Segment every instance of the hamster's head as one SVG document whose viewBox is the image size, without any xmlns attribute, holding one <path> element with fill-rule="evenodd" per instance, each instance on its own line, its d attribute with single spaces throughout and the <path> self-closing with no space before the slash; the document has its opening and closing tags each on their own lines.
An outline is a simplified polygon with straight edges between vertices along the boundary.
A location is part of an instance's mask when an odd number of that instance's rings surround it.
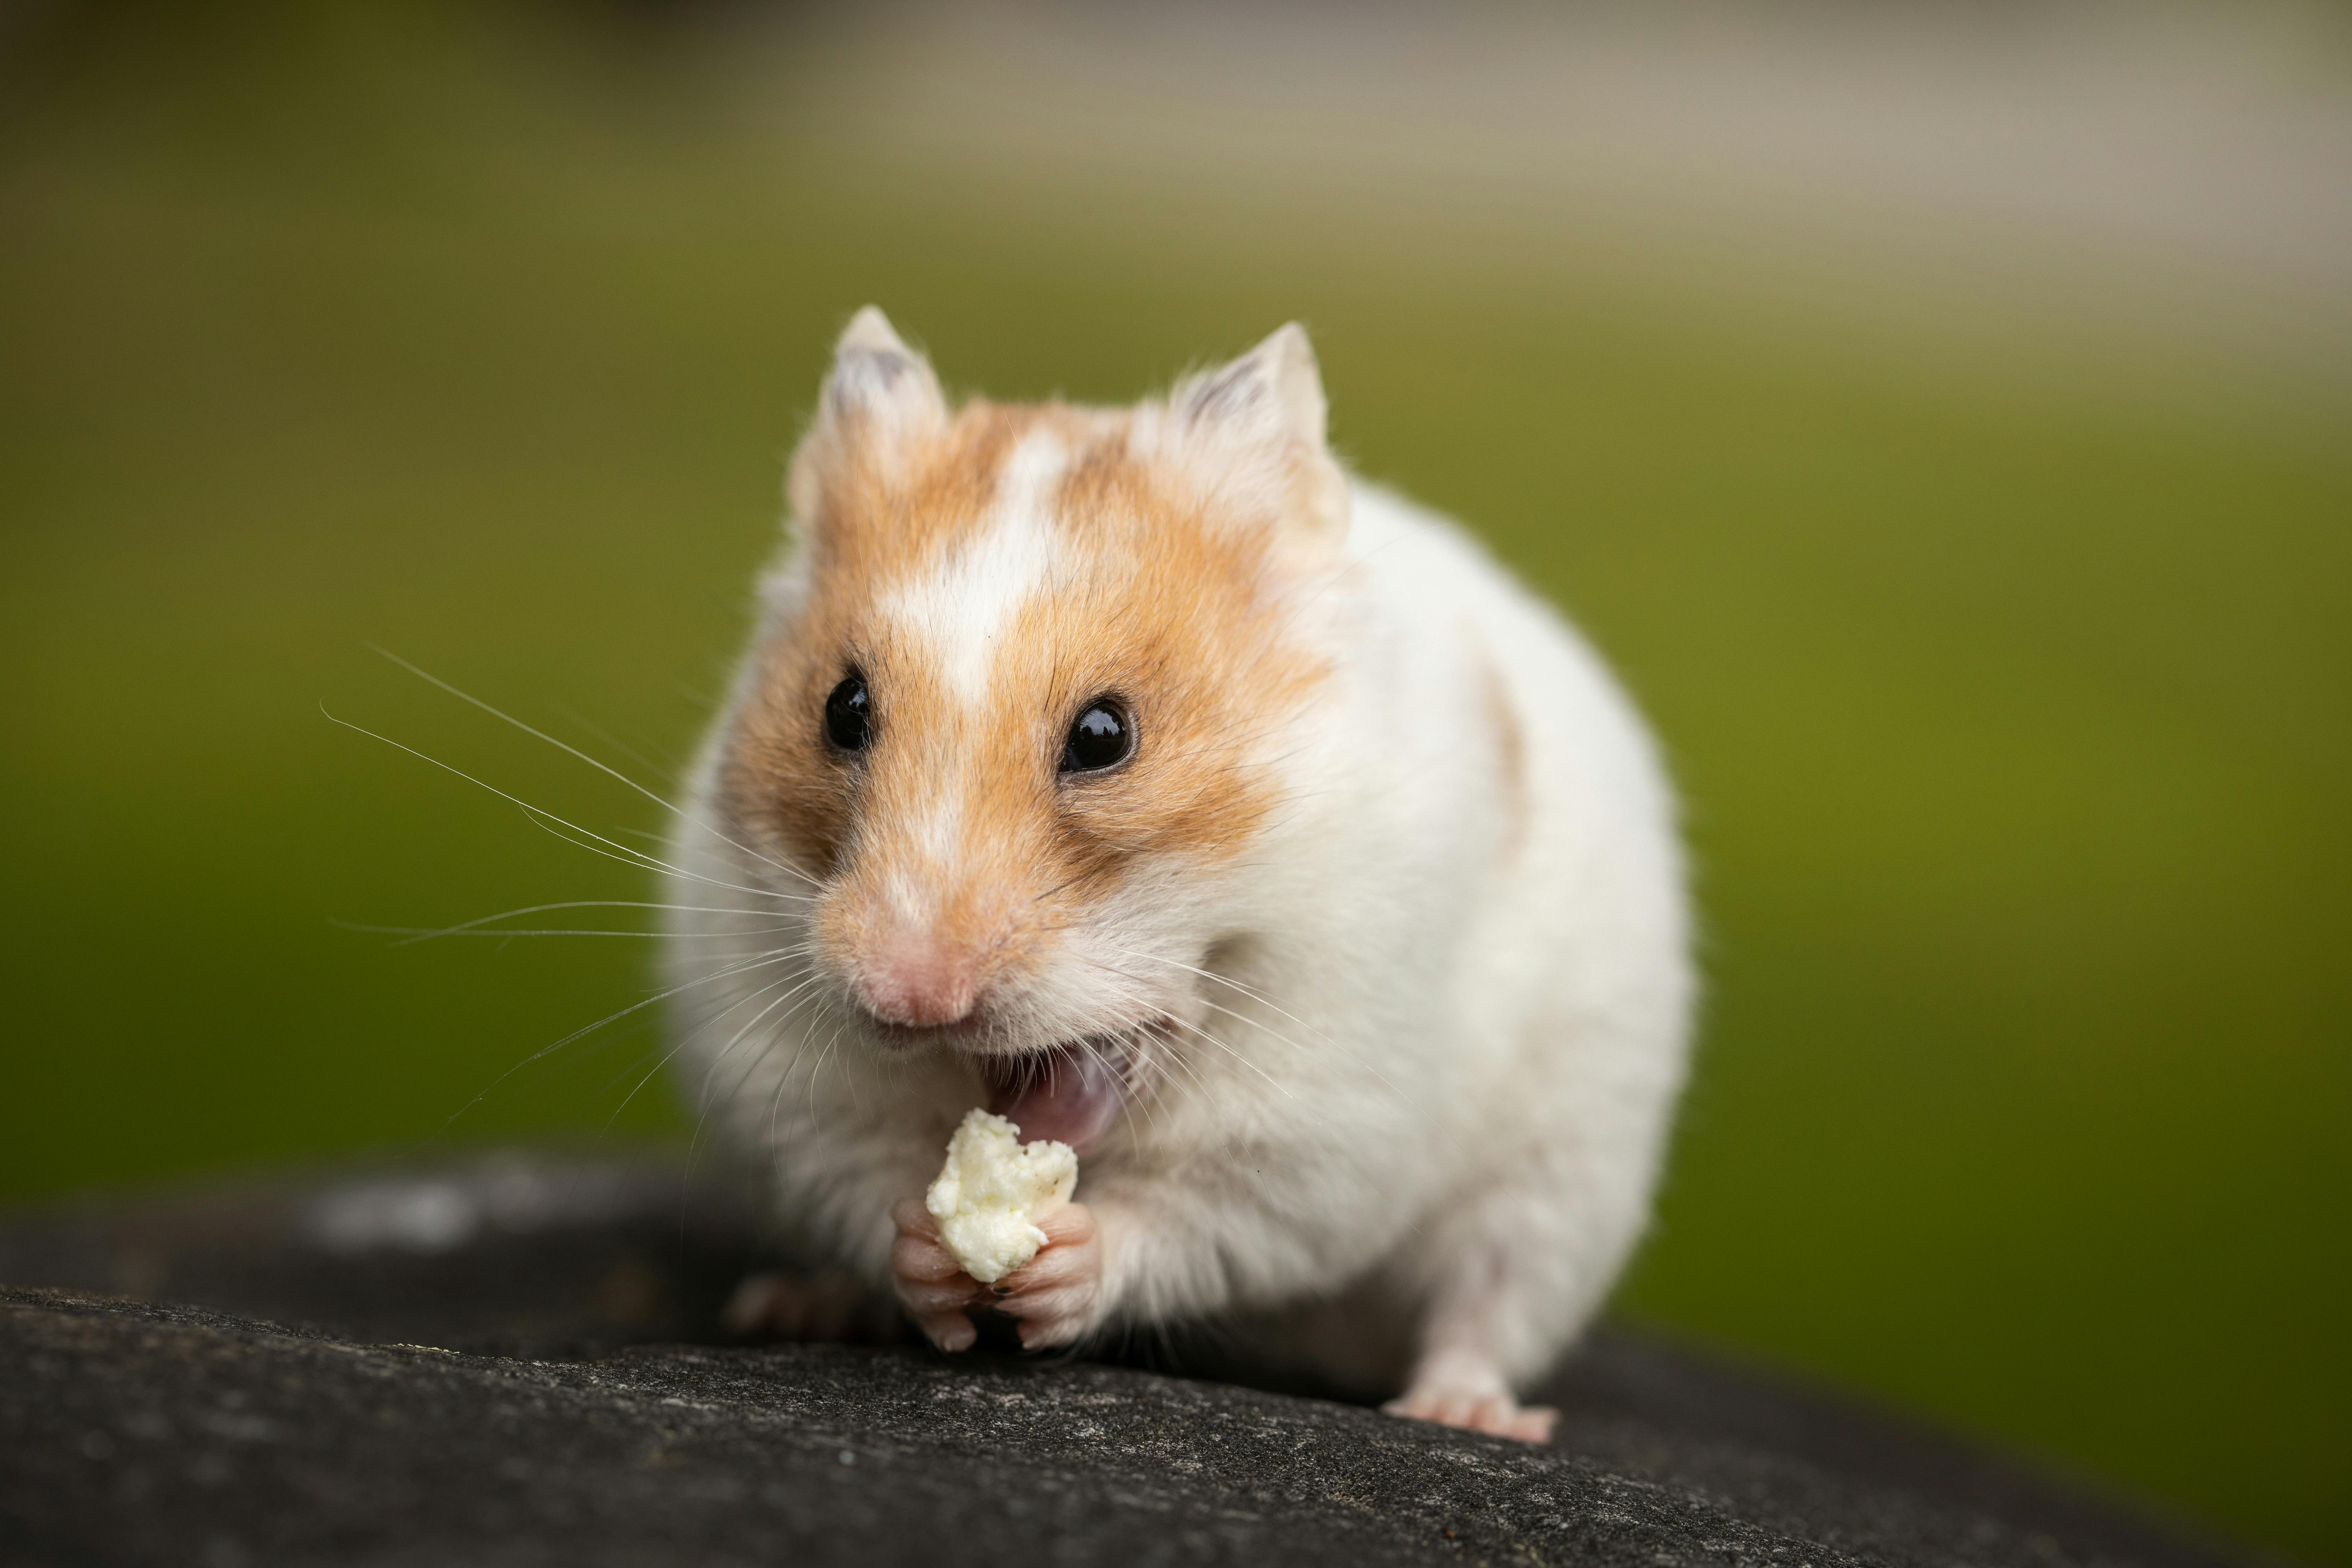
<svg viewBox="0 0 2352 1568">
<path fill-rule="evenodd" d="M 1317 628 L 1347 527 L 1348 488 L 1325 443 L 1325 399 L 1305 332 L 1288 325 L 1236 362 L 1181 381 L 1166 399 L 1119 410 L 947 402 L 929 363 L 869 308 L 845 332 L 789 482 L 795 542 L 767 589 L 767 616 L 718 761 L 711 804 L 775 893 L 803 912 L 813 981 L 860 1048 L 886 1054 L 947 1052 L 967 1062 L 1026 1135 L 1090 1144 L 1171 1053 L 1207 1048 L 1205 970 L 1266 868 L 1253 857 L 1281 826 L 1330 666 Z"/>
</svg>

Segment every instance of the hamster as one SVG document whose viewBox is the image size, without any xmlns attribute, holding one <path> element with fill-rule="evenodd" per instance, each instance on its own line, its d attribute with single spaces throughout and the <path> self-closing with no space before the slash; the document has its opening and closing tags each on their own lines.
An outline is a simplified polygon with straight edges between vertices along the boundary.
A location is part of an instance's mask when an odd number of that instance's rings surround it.
<svg viewBox="0 0 2352 1568">
<path fill-rule="evenodd" d="M 1244 356 L 1129 408 L 948 401 L 929 363 L 869 307 L 847 325 L 789 474 L 789 543 L 758 587 L 758 626 L 688 783 L 668 858 L 674 1057 L 712 1134 L 754 1162 L 782 1233 L 807 1261 L 903 1310 L 941 1351 L 971 1346 L 977 1306 L 1009 1315 L 1026 1347 L 1077 1346 L 1201 1322 L 1247 1350 L 1414 1416 L 1540 1440 L 1551 1415 L 1516 1403 L 1594 1314 L 1643 1229 L 1685 1063 L 1694 984 L 1673 795 L 1642 721 L 1590 647 L 1450 522 L 1346 473 L 1328 447 L 1326 398 L 1306 332 L 1288 324 Z M 1080 1184 L 1032 1262 L 986 1289 L 955 1268 L 919 1199 L 953 1128 L 976 1105 L 1079 1151 Z"/>
</svg>

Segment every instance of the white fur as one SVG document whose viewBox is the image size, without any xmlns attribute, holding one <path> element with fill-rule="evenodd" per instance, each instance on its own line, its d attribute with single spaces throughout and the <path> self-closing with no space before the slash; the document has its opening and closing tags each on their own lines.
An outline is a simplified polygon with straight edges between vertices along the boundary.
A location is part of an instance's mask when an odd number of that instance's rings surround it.
<svg viewBox="0 0 2352 1568">
<path fill-rule="evenodd" d="M 1180 1058 L 1085 1161 L 1079 1194 L 1102 1224 L 1108 1328 L 1215 1316 L 1258 1342 L 1366 1386 L 1398 1384 L 1408 1367 L 1454 1386 L 1525 1383 L 1557 1358 L 1599 1306 L 1642 1229 L 1684 1063 L 1692 991 L 1682 878 L 1669 790 L 1640 720 L 1589 647 L 1453 526 L 1388 491 L 1353 485 L 1346 569 L 1307 598 L 1300 624 L 1337 670 L 1311 711 L 1265 738 L 1257 762 L 1282 780 L 1285 804 L 1261 838 L 1217 872 L 1146 865 L 1055 950 L 1023 1002 L 1042 1042 L 1100 1024 L 1108 971 L 1130 1019 L 1163 1008 L 1186 1020 L 1171 1047 Z M 743 903 L 754 914 L 683 916 L 670 951 L 683 1063 L 712 1124 L 737 1147 L 761 1152 L 786 1231 L 814 1256 L 887 1287 L 892 1202 L 921 1192 L 951 1129 L 980 1095 L 971 1069 L 947 1055 L 891 1059 L 869 1041 L 836 983 L 791 954 L 718 981 L 707 977 L 800 939 L 751 929 L 796 924 L 814 886 L 763 858 L 744 825 L 719 820 L 713 783 L 733 707 L 716 723 L 672 862 L 699 876 L 777 895 L 749 899 L 682 879 L 674 904 Z M 919 608 L 950 648 L 983 648 L 1008 602 L 1050 566 L 1052 531 L 1015 473 L 1001 519 Z M 1490 692 L 1500 687 L 1524 738 L 1525 819 L 1516 829 Z M 771 626 L 793 615 L 799 578 L 790 566 L 771 584 Z"/>
<path fill-rule="evenodd" d="M 924 644 L 935 667 L 945 671 L 974 708 L 984 704 L 1003 631 L 1024 605 L 1049 580 L 1059 554 L 1054 521 L 1047 515 L 1045 500 L 1068 458 L 1050 431 L 1031 433 L 1013 447 L 999 476 L 996 497 L 983 529 L 951 552 L 944 571 L 902 586 L 880 606 L 884 616 Z"/>
</svg>

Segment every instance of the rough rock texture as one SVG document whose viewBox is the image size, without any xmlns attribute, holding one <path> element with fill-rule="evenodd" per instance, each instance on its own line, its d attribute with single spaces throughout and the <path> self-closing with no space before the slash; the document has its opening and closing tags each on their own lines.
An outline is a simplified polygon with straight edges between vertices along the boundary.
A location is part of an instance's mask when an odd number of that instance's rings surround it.
<svg viewBox="0 0 2352 1568">
<path fill-rule="evenodd" d="M 20 1563 L 562 1563 L 1420 1562 L 1944 1565 L 2199 1564 L 2223 1560 L 2104 1504 L 1947 1440 L 1639 1336 L 1604 1332 L 1549 1391 L 1564 1409 L 1559 1441 L 1542 1448 L 1434 1428 L 1343 1405 L 1119 1367 L 986 1354 L 949 1360 L 915 1348 L 723 1344 L 713 1331 L 719 1302 L 757 1253 L 754 1229 L 723 1190 L 688 1184 L 665 1166 L 509 1156 L 470 1166 L 26 1217 L 0 1230 L 0 1559 Z M 158 1305 L 86 1292 L 123 1290 L 204 1305 Z"/>
</svg>

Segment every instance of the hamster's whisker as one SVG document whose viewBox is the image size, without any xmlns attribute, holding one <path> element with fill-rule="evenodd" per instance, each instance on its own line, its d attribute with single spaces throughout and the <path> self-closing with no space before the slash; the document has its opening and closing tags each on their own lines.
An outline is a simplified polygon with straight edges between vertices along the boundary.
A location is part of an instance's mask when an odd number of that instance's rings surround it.
<svg viewBox="0 0 2352 1568">
<path fill-rule="evenodd" d="M 706 1028 L 712 1027 L 735 1007 L 756 999 L 768 991 L 791 984 L 792 976 L 788 975 L 761 987 L 715 1016 L 696 1030 L 688 1032 L 656 1060 L 653 1068 L 646 1073 L 614 1110 L 607 1123 L 608 1128 L 640 1090 Z M 794 993 L 787 992 L 785 995 L 770 1004 L 739 1032 L 727 1048 L 730 1050 L 746 1030 Z M 722 1050 L 721 1060 L 725 1054 Z"/>
<path fill-rule="evenodd" d="M 1171 1080 L 1180 1075 L 1213 1110 L 1219 1102 L 1218 1091 L 1202 1075 L 1197 1066 L 1182 1052 L 1174 1049 L 1164 1038 L 1149 1035 L 1139 1044 L 1155 1077 Z M 1237 1136 L 1229 1128 L 1219 1134 L 1220 1144 L 1229 1154 L 1238 1149 Z M 1156 1126 L 1148 1095 L 1139 1094 L 1136 1098 L 1144 1107 L 1147 1120 Z"/>
<path fill-rule="evenodd" d="M 599 851 L 575 838 L 572 842 L 646 869 L 661 869 L 712 885 L 764 897 L 782 899 L 799 896 L 772 893 L 762 889 L 733 886 L 677 868 L 598 835 L 406 744 L 332 714 L 321 703 L 320 711 L 331 722 L 397 749 L 513 804 L 540 826 L 556 825 L 607 848 Z"/>
<path fill-rule="evenodd" d="M 815 1121 L 815 1088 L 823 1065 L 837 1044 L 846 1026 L 845 1022 L 837 1025 L 809 1070 L 807 1103 L 810 1121 L 813 1126 Z M 795 1055 L 778 1088 L 771 1110 L 771 1142 L 774 1140 L 776 1122 L 783 1092 L 789 1082 L 792 1072 L 797 1069 L 800 1059 L 806 1055 L 807 1043 L 804 1039 L 801 1048 Z"/>
<path fill-rule="evenodd" d="M 1167 964 L 1204 979 L 1227 986 L 1243 996 L 1262 1005 L 1305 1029 L 1320 1040 L 1337 1049 L 1345 1049 L 1310 1024 L 1280 1007 L 1260 993 L 1227 976 L 1145 951 L 1113 947 L 1111 951 Z"/>
<path fill-rule="evenodd" d="M 1139 1026 L 1123 1032 L 1119 1037 L 1125 1042 L 1128 1058 L 1121 1074 L 1128 1079 L 1128 1093 L 1123 1097 L 1119 1113 L 1127 1120 L 1131 1135 L 1134 1131 L 1132 1124 L 1138 1107 L 1141 1108 L 1147 1125 L 1156 1130 L 1144 1076 L 1158 1070 L 1151 1059 L 1144 1028 Z"/>
<path fill-rule="evenodd" d="M 809 895 L 780 892 L 726 881 L 673 866 L 648 853 L 620 845 L 525 805 L 525 811 L 537 826 L 563 841 L 637 869 L 661 871 L 716 888 L 787 902 L 813 903 L 817 900 Z M 560 830 L 552 823 L 583 835 L 596 842 L 586 842 Z"/>
<path fill-rule="evenodd" d="M 808 978 L 801 978 L 799 986 L 793 984 L 793 975 L 782 975 L 754 990 L 745 996 L 739 996 L 712 1016 L 686 1032 L 684 1037 L 679 1037 L 679 1041 L 664 1053 L 657 1064 L 654 1062 L 654 1069 L 637 1080 L 637 1088 L 628 1089 L 628 1097 L 614 1109 L 614 1117 L 617 1117 L 625 1110 L 628 1110 L 628 1100 L 636 1100 L 638 1089 L 643 1089 L 654 1079 L 654 1072 L 661 1072 L 662 1068 L 667 1068 L 672 1058 L 709 1030 L 713 1030 L 727 1018 L 727 1014 L 759 999 L 781 985 L 793 985 L 793 989 L 758 1011 L 751 1021 L 736 1031 L 736 1037 L 726 1043 L 728 1047 L 721 1051 L 713 1064 L 713 1070 L 720 1060 L 727 1060 L 727 1051 L 733 1051 L 739 1042 L 760 1022 L 760 1018 L 767 1018 L 768 1015 L 791 1000 L 796 994 L 809 985 Z M 795 952 L 790 957 L 801 957 Z M 706 1086 L 708 1086 L 708 1077 L 706 1077 Z"/>
<path fill-rule="evenodd" d="M 533 727 L 438 678 L 385 648 L 371 644 L 372 651 L 446 692 L 535 738 L 544 742 L 594 768 L 689 824 L 705 828 L 731 847 L 790 876 L 796 876 L 816 887 L 816 880 L 793 868 L 782 865 L 730 838 L 709 823 L 699 818 L 603 762 Z"/>
<path fill-rule="evenodd" d="M 1181 1075 L 1213 1109 L 1217 1101 L 1216 1090 L 1202 1076 L 1197 1064 L 1192 1061 L 1186 1053 L 1163 1045 L 1156 1053 L 1164 1070 Z M 1234 1137 L 1229 1131 L 1223 1138 L 1224 1146 L 1229 1150 L 1234 1147 Z"/>
<path fill-rule="evenodd" d="M 749 1035 L 777 1008 L 792 1003 L 821 980 L 822 975 L 813 971 L 800 976 L 795 984 L 790 975 L 773 984 L 777 985 L 791 984 L 791 988 L 770 1003 L 741 1026 L 712 1060 L 706 1069 L 698 1097 L 698 1105 L 706 1110 L 711 1102 L 709 1091 L 711 1084 L 726 1060 Z M 779 1030 L 793 1015 L 788 1011 L 776 1024 Z M 755 1055 L 746 1072 L 756 1069 L 760 1057 Z M 742 1080 L 739 1079 L 735 1090 L 740 1091 Z"/>
<path fill-rule="evenodd" d="M 445 1120 L 440 1131 L 445 1130 L 518 1072 L 592 1033 L 682 992 L 770 963 L 785 961 L 783 957 L 771 954 L 749 959 L 656 993 L 569 1034 L 513 1064 Z"/>
<path fill-rule="evenodd" d="M 821 988 L 800 998 L 769 1030 L 766 1043 L 740 1077 L 732 1093 L 739 1093 L 759 1064 L 772 1058 L 787 1037 L 787 1026 L 804 1014 L 808 1015 L 801 1028 L 801 1046 L 784 1069 L 786 1078 L 795 1069 L 807 1046 L 807 1038 L 823 1022 L 828 999 Z"/>
<path fill-rule="evenodd" d="M 618 752 L 666 784 L 676 785 L 675 770 L 656 763 L 604 728 L 566 705 L 556 704 L 556 711 L 571 722 Z"/>
<path fill-rule="evenodd" d="M 779 1159 L 782 1151 L 777 1141 L 782 1100 L 801 1064 L 807 1057 L 814 1031 L 803 1031 L 790 1059 L 777 1077 L 775 1088 L 772 1095 L 768 1123 L 767 1143 Z M 782 1043 L 782 1037 L 780 1030 L 768 1047 L 768 1053 L 772 1053 L 776 1044 Z"/>
<path fill-rule="evenodd" d="M 409 940 L 393 945 L 404 946 L 441 937 L 470 933 L 495 921 L 533 914 L 576 909 L 641 909 L 677 912 L 714 912 L 772 918 L 781 911 L 725 906 L 691 906 L 640 900 L 576 900 L 522 907 L 438 928 L 407 928 L 335 921 L 341 928 L 356 931 L 406 935 Z"/>
<path fill-rule="evenodd" d="M 716 1105 L 739 1095 L 751 1076 L 772 1053 L 781 1037 L 783 1027 L 807 1000 L 803 998 L 803 1003 L 795 1005 L 778 1019 L 767 1040 L 750 1058 L 735 1083 L 723 1098 L 713 1098 L 709 1086 L 718 1072 L 716 1061 L 706 1074 L 697 1096 L 695 1131 L 689 1143 L 689 1164 L 698 1157 L 705 1132 L 709 1130 Z M 794 988 L 795 994 L 806 988 L 808 979 L 804 978 L 802 984 Z"/>
<path fill-rule="evenodd" d="M 1150 1047 L 1155 1035 L 1149 1024 L 1134 1026 L 1126 1037 L 1155 1063 L 1164 1064 L 1165 1068 L 1181 1072 L 1202 1097 L 1214 1103 L 1215 1090 L 1182 1052 Z M 1191 1028 L 1253 1069 L 1280 1090 L 1282 1087 L 1231 1047 L 1132 991 L 1118 991 L 1118 1000 L 1150 1011 L 1153 1016 L 1181 1027 Z M 1083 954 L 1076 954 L 1083 963 L 1118 979 L 1134 981 L 1139 978 Z M 1233 1135 L 1227 1134 L 1223 1142 L 1229 1152 L 1236 1145 Z"/>
<path fill-rule="evenodd" d="M 360 932 L 405 935 L 410 939 L 392 945 L 404 946 L 421 941 L 454 937 L 489 938 L 530 937 L 574 937 L 664 939 L 672 934 L 660 931 L 567 928 L 544 929 L 524 928 L 490 928 L 465 931 L 357 925 L 340 921 L 342 929 Z M 797 922 L 747 929 L 736 934 L 748 935 L 767 934 L 801 929 Z"/>
<path fill-rule="evenodd" d="M 740 1030 L 719 1059 L 723 1060 L 725 1055 L 733 1049 L 735 1045 L 765 1014 L 807 987 L 811 980 L 803 976 L 798 985 L 793 985 L 795 974 L 788 974 L 761 986 L 745 995 L 735 999 L 688 1031 L 667 1052 L 615 1110 L 613 1114 L 615 1119 L 637 1091 L 682 1050 L 703 1034 L 721 1024 L 727 1016 L 740 1007 L 756 1000 L 781 986 L 792 985 L 793 989 L 772 1002 Z M 769 961 L 786 961 L 805 956 L 805 949 L 786 949 L 772 954 Z M 715 978 L 728 978 L 740 969 L 715 976 Z M 698 1114 L 707 1114 L 707 1100 Z M 704 1086 L 707 1091 L 708 1076 Z"/>
<path fill-rule="evenodd" d="M 1288 1099 L 1297 1104 L 1297 1096 L 1242 1053 L 1200 1026 L 1180 1017 L 1172 1017 L 1178 1026 L 1191 1031 L 1228 1054 Z M 1310 1114 L 1310 1118 L 1319 1124 L 1322 1120 Z"/>
<path fill-rule="evenodd" d="M 1293 1050 L 1303 1052 L 1307 1048 L 1279 1032 L 1269 1028 L 1261 1022 L 1244 1014 L 1216 1003 L 1204 996 L 1198 998 L 1202 1005 L 1252 1026 L 1271 1039 Z M 1333 1048 L 1347 1056 L 1357 1057 L 1359 1064 L 1380 1084 L 1392 1092 L 1401 1092 L 1396 1085 L 1375 1068 L 1362 1063 L 1360 1053 L 1349 1051 L 1333 1042 Z"/>
<path fill-rule="evenodd" d="M 794 1018 L 812 1006 L 821 1007 L 825 998 L 822 990 L 809 987 L 822 976 L 813 975 L 797 991 L 806 991 L 768 1030 L 763 1043 L 747 1060 L 734 1083 L 723 1096 L 712 1097 L 708 1089 L 718 1069 L 716 1063 L 706 1076 L 698 1109 L 698 1135 L 717 1104 L 729 1102 L 742 1092 L 750 1079 L 786 1039 L 785 1030 Z"/>
</svg>

